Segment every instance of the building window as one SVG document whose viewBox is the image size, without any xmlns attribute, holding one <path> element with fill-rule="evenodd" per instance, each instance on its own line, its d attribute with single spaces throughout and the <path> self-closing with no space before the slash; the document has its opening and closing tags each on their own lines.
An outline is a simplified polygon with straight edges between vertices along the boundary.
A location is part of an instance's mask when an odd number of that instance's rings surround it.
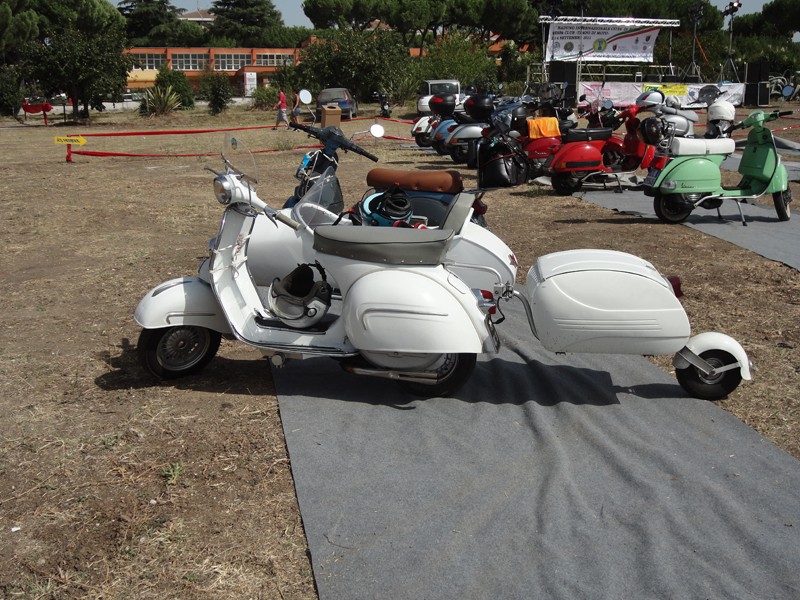
<svg viewBox="0 0 800 600">
<path fill-rule="evenodd" d="M 209 64 L 209 58 L 207 54 L 189 53 L 182 54 L 172 54 L 172 67 L 174 70 L 187 71 L 203 71 L 207 69 Z"/>
<path fill-rule="evenodd" d="M 251 54 L 216 54 L 214 61 L 214 71 L 237 71 L 242 67 L 250 65 L 252 61 Z"/>
<path fill-rule="evenodd" d="M 167 62 L 165 53 L 156 54 L 150 53 L 132 53 L 133 57 L 138 61 L 139 68 L 151 70 L 157 70 Z"/>
<path fill-rule="evenodd" d="M 288 64 L 294 64 L 294 54 L 260 53 L 256 55 L 256 66 L 270 66 L 275 67 L 284 66 Z"/>
</svg>

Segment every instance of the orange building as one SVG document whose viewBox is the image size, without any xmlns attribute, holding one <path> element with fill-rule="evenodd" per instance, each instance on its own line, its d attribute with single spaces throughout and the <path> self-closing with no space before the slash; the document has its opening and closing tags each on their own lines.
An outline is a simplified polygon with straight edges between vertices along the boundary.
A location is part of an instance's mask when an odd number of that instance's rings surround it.
<svg viewBox="0 0 800 600">
<path fill-rule="evenodd" d="M 260 86 L 267 84 L 270 77 L 282 67 L 297 64 L 300 50 L 293 48 L 215 48 L 135 47 L 124 51 L 137 59 L 140 66 L 129 72 L 127 86 L 129 90 L 138 90 L 153 86 L 159 69 L 165 65 L 170 69 L 182 71 L 195 87 L 201 76 L 207 73 L 223 73 L 230 77 L 234 88 L 245 92 L 248 83 Z"/>
</svg>

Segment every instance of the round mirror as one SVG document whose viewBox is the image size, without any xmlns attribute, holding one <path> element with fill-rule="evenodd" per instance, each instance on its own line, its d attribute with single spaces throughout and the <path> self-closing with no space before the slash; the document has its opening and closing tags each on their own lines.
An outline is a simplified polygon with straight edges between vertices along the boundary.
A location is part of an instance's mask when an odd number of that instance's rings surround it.
<svg viewBox="0 0 800 600">
<path fill-rule="evenodd" d="M 613 109 L 613 102 L 610 100 L 605 100 L 603 103 L 603 108 L 606 110 L 610 110 L 612 107 Z"/>
<path fill-rule="evenodd" d="M 304 104 L 310 104 L 312 101 L 312 96 L 310 92 L 306 89 L 302 89 L 301 91 L 300 89 L 299 95 L 300 101 Z"/>
<path fill-rule="evenodd" d="M 373 123 L 375 124 L 371 125 L 369 131 L 372 136 L 376 138 L 381 138 L 385 135 L 385 130 L 383 126 L 377 123 Z"/>
<path fill-rule="evenodd" d="M 497 87 L 498 89 L 498 90 L 502 91 L 504 89 L 504 85 L 503 83 L 499 83 Z"/>
<path fill-rule="evenodd" d="M 790 85 L 786 85 L 782 90 L 782 94 L 785 98 L 789 98 L 792 94 L 794 91 L 794 87 Z"/>
</svg>

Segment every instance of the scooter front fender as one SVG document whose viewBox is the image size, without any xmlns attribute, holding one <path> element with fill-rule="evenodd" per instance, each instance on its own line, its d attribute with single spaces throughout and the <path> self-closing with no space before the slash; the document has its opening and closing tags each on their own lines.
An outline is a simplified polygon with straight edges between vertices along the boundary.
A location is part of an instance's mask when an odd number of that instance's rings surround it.
<svg viewBox="0 0 800 600">
<path fill-rule="evenodd" d="M 412 353 L 479 353 L 496 350 L 484 315 L 478 307 L 477 301 L 469 288 L 458 278 L 439 269 L 435 278 L 425 274 L 402 270 L 391 269 L 374 271 L 358 279 L 348 290 L 344 304 L 345 331 L 351 343 L 361 351 Z"/>
<path fill-rule="evenodd" d="M 155 329 L 183 325 L 193 325 L 205 327 L 227 335 L 231 333 L 227 320 L 209 284 L 198 276 L 173 279 L 165 282 L 150 290 L 139 303 L 134 314 L 134 319 L 144 329 Z"/>
<path fill-rule="evenodd" d="M 705 332 L 694 336 L 689 339 L 686 344 L 686 348 L 694 354 L 699 356 L 700 354 L 709 350 L 721 350 L 726 352 L 733 356 L 737 361 L 739 366 L 742 378 L 746 380 L 751 380 L 751 363 L 743 347 L 734 339 L 728 335 L 716 332 Z M 687 358 L 681 355 L 681 350 L 673 357 L 673 364 L 677 369 L 688 368 L 691 364 Z"/>
</svg>

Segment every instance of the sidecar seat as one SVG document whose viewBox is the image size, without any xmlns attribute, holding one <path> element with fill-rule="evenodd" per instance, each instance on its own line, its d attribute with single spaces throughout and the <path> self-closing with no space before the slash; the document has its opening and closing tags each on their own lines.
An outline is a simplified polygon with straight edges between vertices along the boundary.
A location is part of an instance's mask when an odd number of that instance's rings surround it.
<svg viewBox="0 0 800 600">
<path fill-rule="evenodd" d="M 320 253 L 333 255 L 357 261 L 396 265 L 437 265 L 442 263 L 448 246 L 454 235 L 452 230 L 384 227 L 341 227 L 327 225 L 317 227 L 314 231 L 314 250 Z"/>
</svg>

